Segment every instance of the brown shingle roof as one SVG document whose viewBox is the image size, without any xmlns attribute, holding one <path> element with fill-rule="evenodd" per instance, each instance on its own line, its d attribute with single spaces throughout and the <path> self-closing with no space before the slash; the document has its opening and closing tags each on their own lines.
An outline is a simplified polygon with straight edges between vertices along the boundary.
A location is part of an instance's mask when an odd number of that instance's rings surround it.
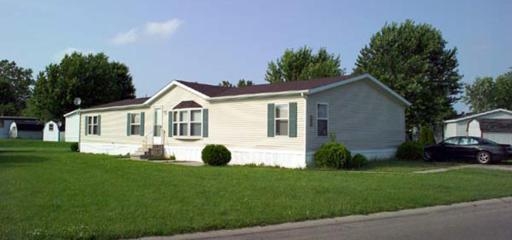
<svg viewBox="0 0 512 240">
<path fill-rule="evenodd" d="M 143 103 L 150 98 L 146 97 L 144 98 L 126 99 L 108 103 L 95 106 L 91 107 L 92 108 L 101 108 L 119 106 L 123 106 L 141 104 Z"/>
<path fill-rule="evenodd" d="M 512 119 L 478 119 L 478 121 L 480 125 L 480 129 L 484 132 L 508 133 L 512 133 Z"/>
<path fill-rule="evenodd" d="M 182 101 L 173 108 L 174 109 L 193 108 L 201 108 L 202 106 L 194 101 Z"/>
<path fill-rule="evenodd" d="M 348 75 L 346 76 L 341 76 L 325 78 L 316 79 L 304 81 L 295 81 L 271 84 L 263 84 L 241 87 L 237 88 L 231 87 L 224 87 L 185 81 L 179 80 L 179 82 L 189 87 L 210 97 L 232 96 L 249 94 L 268 93 L 279 92 L 292 91 L 307 90 L 337 82 L 345 80 L 354 77 L 354 75 Z"/>
</svg>

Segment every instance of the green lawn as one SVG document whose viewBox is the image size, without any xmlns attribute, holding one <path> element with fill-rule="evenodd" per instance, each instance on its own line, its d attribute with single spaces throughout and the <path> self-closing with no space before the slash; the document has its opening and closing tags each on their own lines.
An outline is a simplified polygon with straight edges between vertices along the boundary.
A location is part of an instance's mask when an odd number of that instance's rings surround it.
<svg viewBox="0 0 512 240">
<path fill-rule="evenodd" d="M 464 169 L 432 174 L 413 174 L 413 170 L 444 166 L 425 163 L 407 163 L 396 161 L 374 163 L 362 171 L 293 170 L 274 168 L 246 167 L 190 167 L 125 160 L 118 157 L 71 153 L 68 144 L 43 143 L 31 141 L 12 141 L 0 140 L 0 239 L 37 238 L 41 239 L 72 238 L 88 238 L 111 239 L 156 235 L 169 235 L 178 233 L 250 226 L 355 214 L 361 214 L 506 196 L 512 195 L 512 173 L 479 169 Z"/>
</svg>

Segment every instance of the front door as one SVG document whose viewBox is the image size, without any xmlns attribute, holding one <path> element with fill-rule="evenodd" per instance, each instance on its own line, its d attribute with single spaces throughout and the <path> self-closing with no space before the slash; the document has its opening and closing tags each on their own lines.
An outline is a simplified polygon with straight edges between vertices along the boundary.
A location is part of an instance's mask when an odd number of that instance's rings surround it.
<svg viewBox="0 0 512 240">
<path fill-rule="evenodd" d="M 153 144 L 163 144 L 162 139 L 162 134 L 163 136 L 162 129 L 162 121 L 163 123 L 162 114 L 162 109 L 160 108 L 156 108 L 154 114 L 154 118 L 153 137 Z"/>
</svg>

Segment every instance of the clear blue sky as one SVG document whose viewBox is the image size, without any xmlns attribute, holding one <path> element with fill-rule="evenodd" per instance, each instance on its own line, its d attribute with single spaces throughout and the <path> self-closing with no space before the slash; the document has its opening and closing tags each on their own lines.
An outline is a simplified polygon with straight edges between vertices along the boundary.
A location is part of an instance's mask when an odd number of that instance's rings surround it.
<svg viewBox="0 0 512 240">
<path fill-rule="evenodd" d="M 36 72 L 43 70 L 48 63 L 58 61 L 64 53 L 76 50 L 84 52 L 104 52 L 113 59 L 124 63 L 130 68 L 139 97 L 153 94 L 173 78 L 216 84 L 222 80 L 236 81 L 242 77 L 262 84 L 268 61 L 278 58 L 286 48 L 296 48 L 307 45 L 317 49 L 325 46 L 328 51 L 341 55 L 343 68 L 351 72 L 360 49 L 368 43 L 371 36 L 387 22 L 401 22 L 409 18 L 419 23 L 428 23 L 441 30 L 450 47 L 457 47 L 460 73 L 464 75 L 463 82 L 471 82 L 478 76 L 496 76 L 509 70 L 512 65 L 512 0 L 496 1 L 409 1 L 264 1 L 260 0 L 234 1 L 110 1 L 8 1 L 0 0 L 0 23 L 1 28 L 0 57 L 15 61 L 21 66 L 31 68 Z M 455 108 L 460 111 L 468 108 L 458 103 Z"/>
</svg>

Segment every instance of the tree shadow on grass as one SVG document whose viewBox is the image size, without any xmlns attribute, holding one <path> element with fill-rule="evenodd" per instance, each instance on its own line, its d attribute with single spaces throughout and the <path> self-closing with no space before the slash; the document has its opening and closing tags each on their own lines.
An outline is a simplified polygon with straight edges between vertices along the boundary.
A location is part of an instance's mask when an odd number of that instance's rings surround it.
<svg viewBox="0 0 512 240">
<path fill-rule="evenodd" d="M 47 161 L 48 159 L 44 157 L 31 155 L 11 155 L 1 154 L 0 152 L 0 168 L 20 167 L 28 164 L 41 163 Z"/>
</svg>

